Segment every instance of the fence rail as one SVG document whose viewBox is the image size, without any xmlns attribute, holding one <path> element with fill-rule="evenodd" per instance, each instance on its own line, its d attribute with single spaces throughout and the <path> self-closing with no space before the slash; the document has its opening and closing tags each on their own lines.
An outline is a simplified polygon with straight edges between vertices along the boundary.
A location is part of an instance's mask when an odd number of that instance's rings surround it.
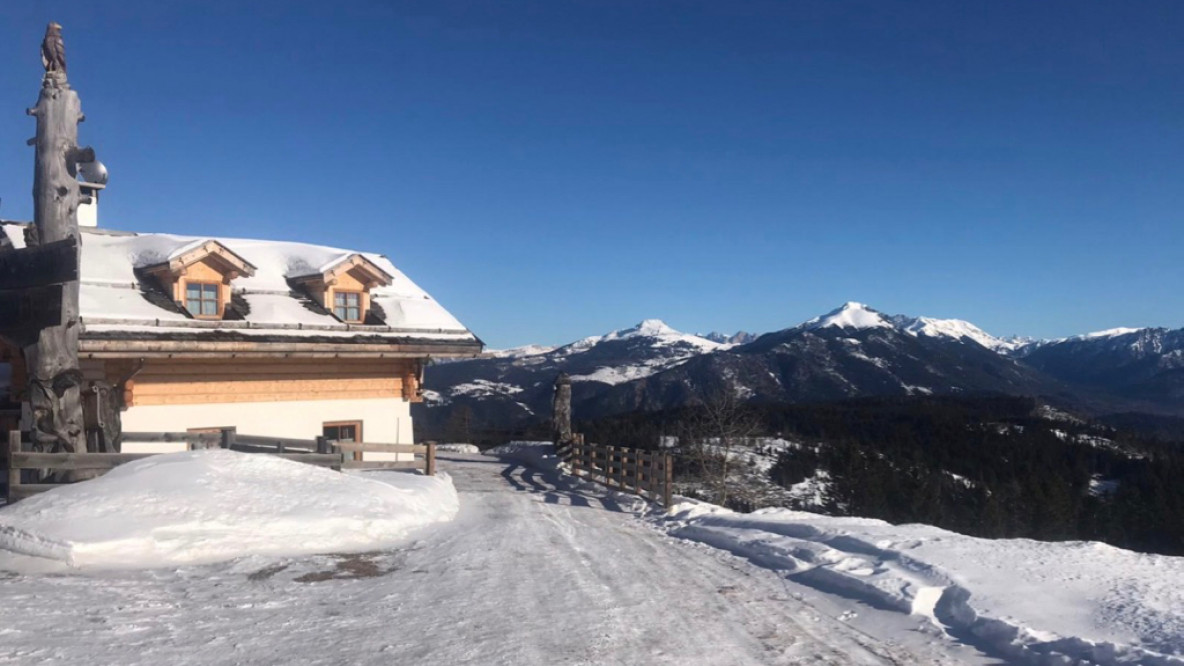
<svg viewBox="0 0 1184 666">
<path fill-rule="evenodd" d="M 131 443 L 186 442 L 188 449 L 225 448 L 242 452 L 263 454 L 337 470 L 348 469 L 371 470 L 378 469 L 421 470 L 428 475 L 434 475 L 436 470 L 435 443 L 421 445 L 354 442 L 338 442 L 321 437 L 307 440 L 245 435 L 239 435 L 231 428 L 216 432 L 123 432 L 122 441 Z M 9 503 L 64 485 L 60 483 L 22 482 L 22 470 L 38 470 L 44 472 L 92 470 L 100 475 L 119 465 L 161 454 L 154 453 L 50 453 L 26 450 L 21 431 L 9 431 L 3 457 L 7 468 L 7 499 Z M 417 457 L 412 460 L 363 460 L 366 452 L 382 454 L 409 454 Z"/>
<path fill-rule="evenodd" d="M 635 494 L 660 503 L 669 510 L 672 503 L 673 463 L 671 455 L 660 452 L 584 443 L 580 437 L 571 444 L 569 460 L 574 475 L 590 479 L 611 488 Z"/>
</svg>

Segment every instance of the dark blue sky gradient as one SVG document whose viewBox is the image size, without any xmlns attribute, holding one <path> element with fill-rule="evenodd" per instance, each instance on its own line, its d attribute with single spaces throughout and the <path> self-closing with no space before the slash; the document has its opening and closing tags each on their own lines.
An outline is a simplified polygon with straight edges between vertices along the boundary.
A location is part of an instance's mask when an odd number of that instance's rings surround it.
<svg viewBox="0 0 1184 666">
<path fill-rule="evenodd" d="M 656 317 L 687 331 L 781 329 L 853 299 L 890 313 L 965 318 L 998 335 L 1059 336 L 1117 326 L 1184 326 L 1184 4 L 1176 2 L 539 2 L 290 3 L 200 2 L 9 2 L 0 11 L 0 218 L 29 218 L 33 121 L 23 112 L 35 102 L 41 69 L 37 46 L 49 18 L 63 23 L 72 80 L 88 116 L 81 133 L 112 171 L 100 225 L 122 229 L 301 240 L 383 252 L 493 346 L 563 342 Z"/>
</svg>

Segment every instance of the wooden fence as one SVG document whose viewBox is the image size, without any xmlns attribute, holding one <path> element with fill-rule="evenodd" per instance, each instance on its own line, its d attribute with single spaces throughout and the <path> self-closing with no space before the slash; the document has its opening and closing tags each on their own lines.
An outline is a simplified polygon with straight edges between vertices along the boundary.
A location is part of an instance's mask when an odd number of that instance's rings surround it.
<svg viewBox="0 0 1184 666">
<path fill-rule="evenodd" d="M 188 449 L 225 448 L 242 452 L 271 455 L 294 461 L 335 469 L 392 469 L 403 470 L 422 469 L 426 475 L 434 475 L 436 470 L 435 443 L 422 445 L 339 442 L 320 437 L 308 440 L 244 435 L 237 434 L 233 429 L 224 429 L 218 432 L 189 432 L 123 433 L 122 441 L 130 443 L 156 443 L 185 442 Z M 7 465 L 7 502 L 12 502 L 63 485 L 59 483 L 30 483 L 22 481 L 22 470 L 40 470 L 48 472 L 80 470 L 95 470 L 100 475 L 121 464 L 161 454 L 159 453 L 49 453 L 29 451 L 20 431 L 9 431 L 4 458 Z M 384 461 L 362 460 L 363 452 L 410 454 L 417 456 L 415 460 Z"/>
<path fill-rule="evenodd" d="M 635 494 L 650 500 L 659 502 L 669 510 L 672 504 L 673 462 L 670 455 L 657 451 L 646 451 L 627 448 L 584 443 L 580 436 L 571 445 L 569 461 L 573 474 L 601 483 L 607 487 Z"/>
<path fill-rule="evenodd" d="M 334 448 L 341 450 L 343 457 L 342 468 L 347 469 L 422 469 L 426 475 L 434 475 L 436 470 L 436 446 L 434 442 L 422 445 L 333 442 Z M 363 452 L 409 454 L 422 457 L 414 460 L 402 461 L 368 461 L 360 459 Z"/>
</svg>

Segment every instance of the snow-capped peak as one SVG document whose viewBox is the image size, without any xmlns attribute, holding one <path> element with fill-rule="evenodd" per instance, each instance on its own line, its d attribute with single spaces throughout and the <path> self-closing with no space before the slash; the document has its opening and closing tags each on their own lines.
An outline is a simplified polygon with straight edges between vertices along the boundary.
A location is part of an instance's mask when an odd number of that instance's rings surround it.
<svg viewBox="0 0 1184 666">
<path fill-rule="evenodd" d="M 667 345 L 679 343 L 686 343 L 705 351 L 712 351 L 731 346 L 714 342 L 699 336 L 680 332 L 658 319 L 646 319 L 633 327 L 612 332 L 595 340 L 596 342 L 614 340 L 636 338 L 650 338 L 660 345 Z"/>
<path fill-rule="evenodd" d="M 1071 337 L 1070 340 L 1080 340 L 1116 337 L 1137 332 L 1144 329 L 1138 328 L 1119 327 L 1101 331 L 1093 332 Z"/>
<path fill-rule="evenodd" d="M 967 338 L 986 348 L 999 352 L 1007 352 L 1021 346 L 1020 342 L 1002 340 L 991 335 L 967 321 L 955 319 L 941 319 L 900 315 L 887 316 L 861 303 L 852 301 L 825 315 L 810 320 L 801 325 L 805 330 L 814 330 L 831 327 L 849 329 L 893 328 L 910 336 L 943 337 L 959 340 Z"/>
<path fill-rule="evenodd" d="M 892 328 L 893 324 L 880 313 L 861 303 L 851 301 L 828 313 L 805 322 L 802 327 L 808 330 L 814 330 L 831 327 L 857 329 L 880 328 Z"/>
<path fill-rule="evenodd" d="M 996 351 L 1009 351 L 1017 347 L 1019 343 L 1012 341 L 1006 341 L 993 336 L 967 321 L 955 319 L 938 319 L 926 317 L 910 317 L 900 316 L 893 318 L 899 330 L 914 336 L 922 335 L 932 337 L 947 337 L 955 339 L 968 338 L 988 349 Z"/>
<path fill-rule="evenodd" d="M 633 327 L 617 330 L 604 335 L 588 337 L 561 348 L 557 351 L 567 354 L 582 352 L 604 342 L 635 339 L 644 339 L 650 341 L 651 346 L 662 347 L 684 343 L 705 352 L 728 348 L 734 345 L 716 343 L 699 336 L 680 332 L 658 319 L 646 319 Z"/>
<path fill-rule="evenodd" d="M 632 328 L 619 330 L 608 335 L 620 338 L 636 337 L 640 336 L 657 337 L 671 335 L 683 335 L 669 326 L 663 321 L 659 319 L 646 319 L 641 322 Z"/>
<path fill-rule="evenodd" d="M 556 347 L 552 346 L 532 344 L 501 350 L 487 350 L 482 356 L 486 358 L 520 358 L 545 354 L 553 351 Z"/>
</svg>

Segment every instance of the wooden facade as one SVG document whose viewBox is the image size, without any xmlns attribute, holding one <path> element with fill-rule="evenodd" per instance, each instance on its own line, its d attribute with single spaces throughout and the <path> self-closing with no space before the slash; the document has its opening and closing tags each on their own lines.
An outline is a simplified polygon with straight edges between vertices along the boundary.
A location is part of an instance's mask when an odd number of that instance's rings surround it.
<svg viewBox="0 0 1184 666">
<path fill-rule="evenodd" d="M 171 294 L 175 302 L 188 306 L 185 299 L 187 287 L 190 282 L 203 283 L 214 283 L 219 285 L 219 306 L 216 318 L 221 319 L 224 315 L 231 298 L 231 278 L 229 274 L 220 270 L 211 259 L 204 259 L 187 266 L 181 274 L 162 273 L 158 276 L 167 292 Z"/>
<path fill-rule="evenodd" d="M 221 360 L 152 358 L 143 360 L 143 367 L 128 384 L 124 399 L 128 406 L 231 403 L 236 402 L 274 402 L 312 400 L 339 400 L 381 398 L 402 398 L 411 402 L 419 402 L 418 361 L 411 359 L 278 359 L 254 358 Z M 86 379 L 113 382 L 134 370 L 136 362 L 130 359 L 83 359 L 80 364 Z"/>
<path fill-rule="evenodd" d="M 480 353 L 483 344 L 423 291 L 400 274 L 385 257 L 292 242 L 271 244 L 253 240 L 175 237 L 89 229 L 82 238 L 83 256 L 103 256 L 103 261 L 81 263 L 79 270 L 84 309 L 78 322 L 78 355 L 88 446 L 99 447 L 122 428 L 141 433 L 176 432 L 194 428 L 234 428 L 240 435 L 308 439 L 346 423 L 376 442 L 408 447 L 414 438 L 409 403 L 419 402 L 423 369 L 434 358 L 470 357 Z M 10 405 L 0 404 L 0 424 L 11 430 L 30 427 L 31 412 L 19 402 L 29 399 L 21 349 L 0 349 L 0 371 L 11 375 Z M 135 452 L 162 452 L 170 442 L 128 441 Z M 17 246 L 23 238 L 25 225 L 2 225 L 0 229 Z M 395 451 L 369 452 L 370 458 L 403 455 Z"/>
</svg>

